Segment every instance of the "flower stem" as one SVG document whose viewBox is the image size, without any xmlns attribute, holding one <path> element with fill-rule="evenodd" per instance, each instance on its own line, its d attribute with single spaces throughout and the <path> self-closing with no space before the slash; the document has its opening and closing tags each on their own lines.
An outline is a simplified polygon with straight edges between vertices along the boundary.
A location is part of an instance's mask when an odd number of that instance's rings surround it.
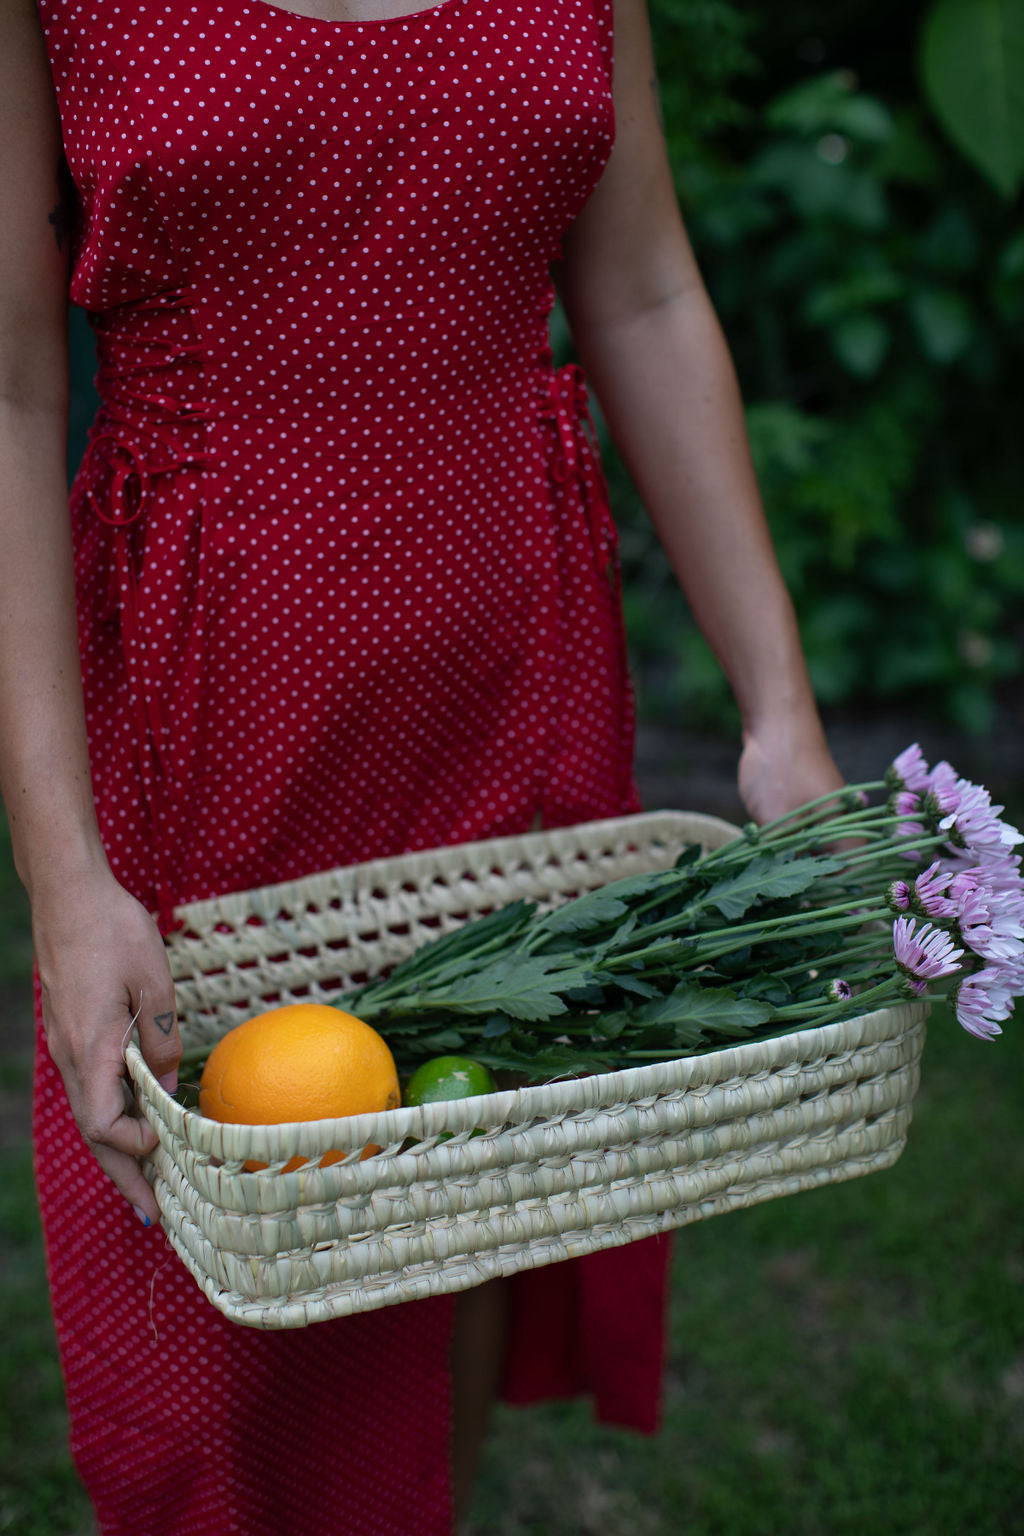
<svg viewBox="0 0 1024 1536">
<path fill-rule="evenodd" d="M 844 787 L 822 795 L 775 819 L 761 825 L 758 830 L 759 836 L 757 840 L 761 841 L 776 828 L 782 826 L 796 817 L 803 817 L 809 811 L 821 805 L 854 795 L 880 790 L 886 787 L 885 779 L 881 779 Z"/>
</svg>

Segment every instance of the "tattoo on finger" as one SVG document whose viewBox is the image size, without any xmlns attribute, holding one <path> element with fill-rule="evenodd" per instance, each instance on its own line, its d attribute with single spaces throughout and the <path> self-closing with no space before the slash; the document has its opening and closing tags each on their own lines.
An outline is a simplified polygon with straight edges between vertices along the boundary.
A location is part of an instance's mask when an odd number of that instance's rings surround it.
<svg viewBox="0 0 1024 1536">
<path fill-rule="evenodd" d="M 153 1017 L 153 1021 L 163 1034 L 166 1036 L 170 1034 L 173 1028 L 175 1020 L 175 1015 L 173 1010 L 158 1014 Z"/>
</svg>

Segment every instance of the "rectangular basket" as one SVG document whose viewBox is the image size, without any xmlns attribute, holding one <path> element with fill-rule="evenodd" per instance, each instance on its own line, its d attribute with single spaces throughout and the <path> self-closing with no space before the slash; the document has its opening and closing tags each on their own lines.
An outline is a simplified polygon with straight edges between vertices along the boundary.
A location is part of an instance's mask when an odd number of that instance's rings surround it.
<svg viewBox="0 0 1024 1536">
<path fill-rule="evenodd" d="M 927 1007 L 911 1003 L 819 1028 L 664 1063 L 469 1099 L 340 1120 L 260 1127 L 222 1125 L 184 1108 L 161 1089 L 133 1043 L 126 1053 L 141 1105 L 160 1138 L 149 1169 L 169 1240 L 215 1307 L 237 1322 L 264 1328 L 287 1328 L 448 1291 L 668 1230 L 710 1215 L 888 1167 L 903 1149 L 916 1089 Z M 185 1047 L 211 1043 L 240 1020 L 279 1002 L 334 999 L 345 985 L 392 965 L 438 932 L 520 897 L 548 904 L 629 874 L 669 866 L 686 843 L 719 846 L 737 833 L 724 821 L 686 813 L 656 812 L 380 860 L 184 908 L 185 929 L 168 941 Z M 296 1153 L 310 1160 L 292 1172 L 277 1171 Z M 321 1168 L 315 1160 L 338 1149 L 346 1159 Z M 266 1172 L 244 1171 L 250 1157 L 268 1163 Z M 360 1161 L 368 1142 L 381 1151 Z"/>
</svg>

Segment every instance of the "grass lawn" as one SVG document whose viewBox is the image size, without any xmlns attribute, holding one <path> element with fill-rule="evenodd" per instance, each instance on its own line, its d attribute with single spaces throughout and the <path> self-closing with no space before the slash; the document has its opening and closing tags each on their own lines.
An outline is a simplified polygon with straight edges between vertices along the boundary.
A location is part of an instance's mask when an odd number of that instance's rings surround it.
<svg viewBox="0 0 1024 1536">
<path fill-rule="evenodd" d="M 964 1035 L 943 1011 L 936 1011 L 924 1057 L 923 1080 L 907 1151 L 892 1171 L 703 1223 L 677 1235 L 665 1430 L 653 1441 L 594 1425 L 579 1404 L 498 1412 L 470 1522 L 471 1536 L 850 1536 L 1024 1536 L 1024 1134 L 1024 1041 L 1018 1026 L 988 1046 Z M 14 1106 L 30 1089 L 23 1025 L 27 1003 L 27 926 L 5 848 L 0 848 L 0 977 L 6 1025 L 22 1020 L 0 1062 L 5 1134 L 0 1139 L 0 1531 L 25 1536 L 90 1536 L 92 1523 L 66 1454 L 61 1388 L 47 1306 L 27 1144 Z"/>
</svg>

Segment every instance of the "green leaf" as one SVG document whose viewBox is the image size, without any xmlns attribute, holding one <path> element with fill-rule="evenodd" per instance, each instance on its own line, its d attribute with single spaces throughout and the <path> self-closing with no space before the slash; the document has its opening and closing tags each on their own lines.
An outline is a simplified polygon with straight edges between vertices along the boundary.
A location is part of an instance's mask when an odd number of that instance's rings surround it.
<svg viewBox="0 0 1024 1536">
<path fill-rule="evenodd" d="M 573 1005 L 574 1010 L 598 1008 L 605 1002 L 605 987 L 595 983 L 581 986 L 565 988 L 563 995 L 566 1001 Z"/>
<path fill-rule="evenodd" d="M 873 270 L 864 270 L 852 272 L 836 282 L 823 283 L 812 289 L 804 302 L 803 313 L 809 324 L 829 325 L 854 312 L 858 312 L 901 299 L 906 292 L 906 278 L 886 266 Z"/>
<path fill-rule="evenodd" d="M 871 313 L 849 314 L 832 326 L 829 333 L 832 346 L 838 359 L 848 372 L 860 379 L 870 378 L 877 374 L 887 354 L 890 342 L 890 330 L 885 321 Z"/>
<path fill-rule="evenodd" d="M 591 1051 L 571 1045 L 552 1044 L 539 1049 L 526 1047 L 508 1053 L 500 1064 L 519 1068 L 527 1073 L 531 1081 L 578 1075 L 584 1073 L 607 1072 L 613 1064 L 606 1053 Z"/>
<path fill-rule="evenodd" d="M 446 1030 L 417 1038 L 417 1045 L 430 1051 L 440 1053 L 460 1050 L 465 1044 L 465 1037 L 460 1031 Z"/>
<path fill-rule="evenodd" d="M 443 989 L 443 994 L 428 999 L 432 1005 L 456 1012 L 489 1013 L 500 1011 L 516 1019 L 529 1020 L 544 1020 L 567 1012 L 567 1005 L 560 994 L 568 988 L 588 984 L 592 978 L 581 965 L 567 966 L 562 956 L 507 956 L 499 959 Z M 414 998 L 410 1002 L 416 1007 L 418 1001 Z"/>
<path fill-rule="evenodd" d="M 1008 280 L 1024 278 L 1024 230 L 1019 230 L 1009 241 L 1000 253 L 998 266 L 1000 275 Z"/>
<path fill-rule="evenodd" d="M 785 402 L 766 402 L 752 405 L 746 411 L 747 430 L 759 479 L 764 480 L 805 475 L 814 466 L 828 442 L 830 428 L 820 420 Z"/>
<path fill-rule="evenodd" d="M 742 985 L 742 995 L 746 998 L 770 1004 L 775 1007 L 781 1007 L 791 999 L 792 989 L 787 981 L 768 972 L 763 972 L 758 976 L 744 981 Z"/>
<path fill-rule="evenodd" d="M 653 871 L 645 874 L 624 877 L 564 904 L 542 918 L 539 926 L 551 934 L 586 933 L 604 926 L 627 913 L 629 901 L 664 886 L 666 895 L 670 895 L 676 884 L 668 871 Z"/>
<path fill-rule="evenodd" d="M 914 109 L 901 111 L 895 120 L 893 136 L 877 155 L 874 166 L 876 174 L 884 181 L 898 182 L 920 187 L 934 188 L 942 181 L 943 162 L 931 137 L 925 133 L 918 116 L 916 103 Z"/>
<path fill-rule="evenodd" d="M 768 147 L 757 156 L 750 166 L 749 177 L 755 187 L 774 189 L 789 202 L 799 216 L 806 220 L 830 219 L 841 225 L 873 233 L 883 230 L 889 217 L 884 188 L 877 179 L 845 163 L 829 163 L 822 159 L 813 145 L 796 141 L 784 141 Z"/>
<path fill-rule="evenodd" d="M 803 892 L 824 875 L 840 871 L 844 866 L 844 860 L 825 857 L 808 857 L 797 859 L 759 855 L 735 874 L 717 883 L 708 893 L 706 901 L 717 907 L 724 917 L 733 920 L 743 916 L 754 903 L 760 900 L 774 900 Z"/>
<path fill-rule="evenodd" d="M 594 1037 L 611 1041 L 620 1038 L 631 1022 L 631 1013 L 625 1009 L 602 1012 L 589 1022 Z"/>
<path fill-rule="evenodd" d="M 635 930 L 639 920 L 636 911 L 630 911 L 625 919 L 606 942 L 601 946 L 600 953 L 602 957 L 609 952 L 622 947 Z"/>
<path fill-rule="evenodd" d="M 852 139 L 874 144 L 886 143 L 894 131 L 892 118 L 886 107 L 876 98 L 854 91 L 852 79 L 848 72 L 840 70 L 815 77 L 791 89 L 771 102 L 765 112 L 765 121 L 771 128 L 811 136 L 834 132 L 848 135 Z"/>
<path fill-rule="evenodd" d="M 918 248 L 922 259 L 931 270 L 941 273 L 968 274 L 978 267 L 981 257 L 981 244 L 977 227 L 968 210 L 960 205 L 951 205 L 942 208 L 918 242 Z"/>
<path fill-rule="evenodd" d="M 922 288 L 913 293 L 909 302 L 909 311 L 923 351 L 931 362 L 943 365 L 953 362 L 967 350 L 975 334 L 975 318 L 969 303 L 956 291 L 946 288 Z"/>
<path fill-rule="evenodd" d="M 767 1003 L 737 996 L 733 990 L 726 988 L 704 987 L 688 980 L 681 983 L 669 994 L 627 1012 L 625 1030 L 619 1032 L 619 1039 L 627 1031 L 627 1043 L 637 1045 L 642 1037 L 646 1049 L 670 1042 L 654 1035 L 647 1039 L 646 1031 L 672 1026 L 671 1040 L 677 1045 L 696 1044 L 703 1039 L 719 1036 L 733 1038 L 745 1035 L 771 1018 L 774 1010 Z M 634 1038 L 634 1031 L 643 1031 L 645 1035 Z"/>
<path fill-rule="evenodd" d="M 508 943 L 527 927 L 536 910 L 533 903 L 521 899 L 481 917 L 469 920 L 451 931 L 425 943 L 392 970 L 388 982 L 411 980 L 424 974 L 434 974 L 443 966 L 475 954 L 486 944 Z M 372 998 L 374 990 L 372 985 L 361 990 L 360 996 Z"/>
<path fill-rule="evenodd" d="M 672 867 L 677 871 L 689 870 L 703 858 L 703 850 L 699 844 L 693 843 L 686 845 L 676 858 Z"/>
<path fill-rule="evenodd" d="M 652 998 L 658 995 L 658 989 L 649 983 L 621 971 L 616 971 L 614 977 L 614 984 L 621 990 L 642 998 Z"/>
<path fill-rule="evenodd" d="M 1024 180 L 1024 0 L 937 0 L 925 22 L 921 59 L 923 80 L 930 106 L 953 142 L 1007 200 L 1014 198 Z"/>
</svg>

